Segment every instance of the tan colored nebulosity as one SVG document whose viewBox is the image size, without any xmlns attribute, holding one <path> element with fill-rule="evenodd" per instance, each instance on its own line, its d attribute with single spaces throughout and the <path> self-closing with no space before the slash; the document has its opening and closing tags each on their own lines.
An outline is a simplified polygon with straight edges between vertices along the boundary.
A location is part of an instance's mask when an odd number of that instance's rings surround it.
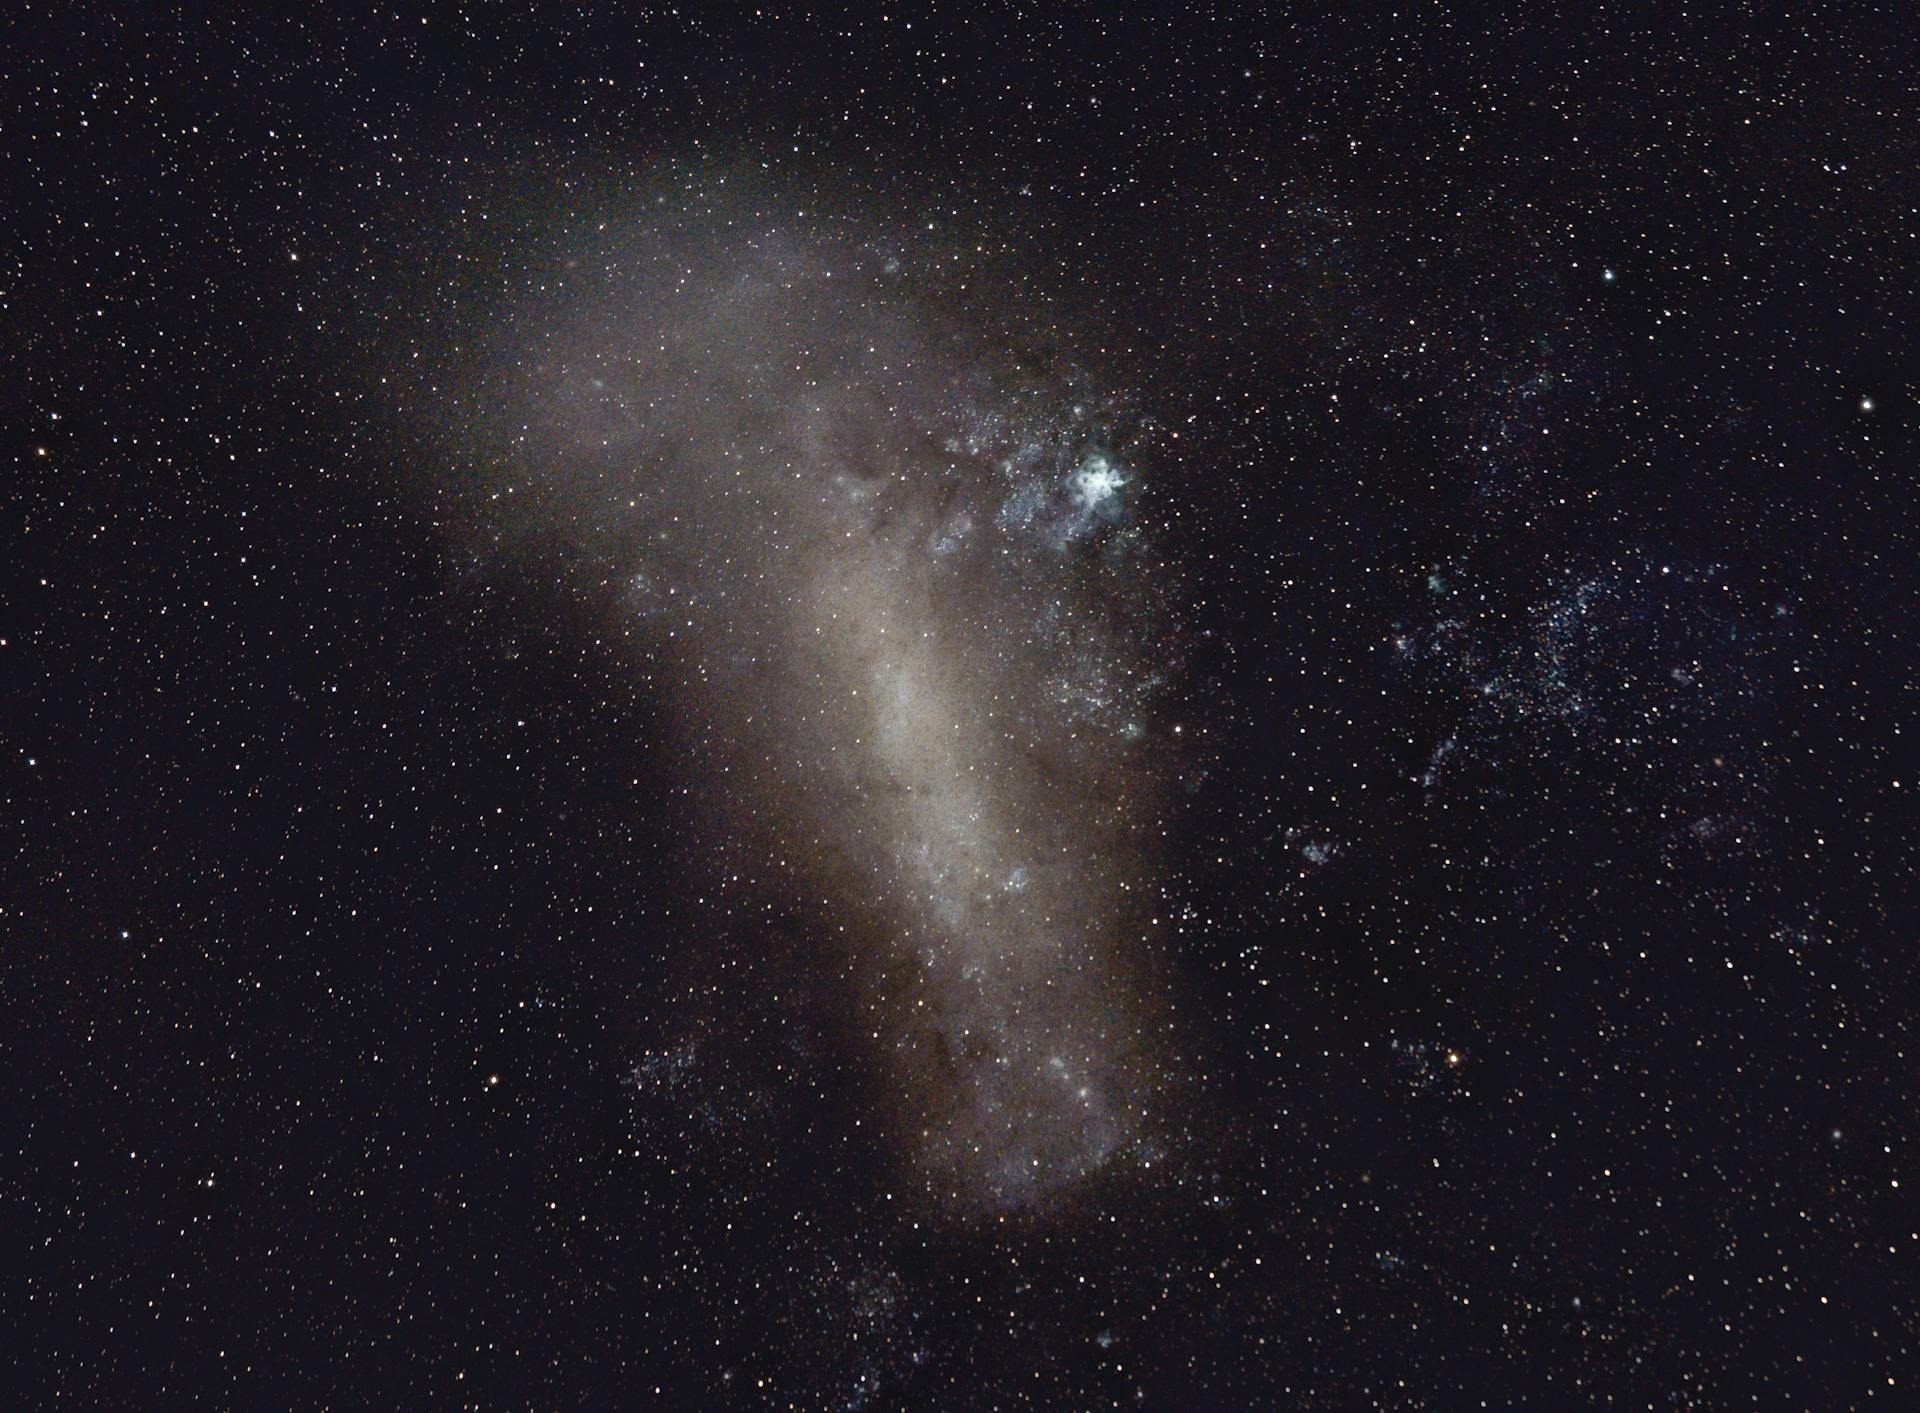
<svg viewBox="0 0 1920 1413">
<path fill-rule="evenodd" d="M 1141 951 L 1165 805 L 1153 638 L 1161 591 L 1128 512 L 1137 480 L 1108 407 L 1053 375 L 1026 373 L 961 310 L 940 308 L 870 249 L 777 235 L 687 231 L 629 236 L 597 270 L 515 312 L 483 377 L 470 452 L 514 485 L 507 533 L 565 545 L 584 573 L 624 585 L 620 608 L 675 665 L 674 705 L 703 746 L 688 781 L 722 827 L 756 832 L 800 860 L 846 930 L 891 1091 L 886 1118 L 929 1192 L 966 1207 L 1009 1205 L 1150 1152 L 1169 1075 L 1164 1021 Z"/>
</svg>

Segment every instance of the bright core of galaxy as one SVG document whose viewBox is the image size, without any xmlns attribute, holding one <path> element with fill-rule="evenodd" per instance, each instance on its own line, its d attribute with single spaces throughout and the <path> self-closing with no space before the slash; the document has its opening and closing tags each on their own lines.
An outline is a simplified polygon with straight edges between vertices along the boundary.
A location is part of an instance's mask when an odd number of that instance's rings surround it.
<svg viewBox="0 0 1920 1413">
<path fill-rule="evenodd" d="M 1060 1191 L 1100 1169 L 1153 1163 L 1178 1075 L 1167 997 L 1149 946 L 1177 735 L 1158 708 L 1179 641 L 1174 576 L 1134 514 L 1152 484 L 1156 428 L 1128 395 L 1094 386 L 1059 328 L 1044 353 L 1010 330 L 1032 325 L 926 289 L 882 244 L 756 218 L 711 216 L 660 228 L 639 220 L 566 263 L 567 279 L 496 310 L 444 449 L 448 466 L 481 464 L 502 481 L 455 533 L 504 554 L 558 554 L 665 671 L 685 784 L 713 828 L 777 853 L 825 904 L 818 967 L 846 977 L 885 1086 L 874 1114 L 909 1175 L 935 1200 L 967 1211 L 1017 1206 Z"/>
</svg>

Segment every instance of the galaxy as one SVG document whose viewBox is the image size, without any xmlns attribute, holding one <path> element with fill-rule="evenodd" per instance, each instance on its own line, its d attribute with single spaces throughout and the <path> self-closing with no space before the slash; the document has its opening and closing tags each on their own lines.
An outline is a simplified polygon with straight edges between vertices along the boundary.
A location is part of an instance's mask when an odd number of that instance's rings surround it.
<svg viewBox="0 0 1920 1413">
<path fill-rule="evenodd" d="M 3 1175 L 11 1407 L 740 1409 L 1906 1408 L 1920 1363 L 1914 1206 L 1916 440 L 1914 71 L 1897 12 L 1715 18 L 1606 6 L 1578 15 L 925 5 L 741 9 L 513 4 L 358 11 L 31 9 L 5 20 L 8 231 L 0 271 L 8 457 L 0 919 L 14 1101 Z"/>
<path fill-rule="evenodd" d="M 666 697 L 685 755 L 677 768 L 716 831 L 750 833 L 842 920 L 824 962 L 844 954 L 892 1080 L 885 1111 L 932 1197 L 959 1204 L 1016 1204 L 1113 1161 L 1142 1162 L 1170 1074 L 1163 1004 L 1140 993 L 1174 728 L 1160 708 L 1169 670 L 1153 653 L 1177 642 L 1172 578 L 1133 514 L 1153 431 L 1073 368 L 1028 368 L 959 315 L 915 296 L 900 259 L 881 248 L 772 227 L 707 204 L 668 232 L 648 213 L 564 263 L 577 272 L 564 293 L 485 313 L 532 343 L 472 372 L 471 417 L 447 437 L 446 461 L 493 468 L 455 545 L 554 544 L 578 553 L 568 570 L 640 651 L 664 655 L 680 682 Z"/>
</svg>

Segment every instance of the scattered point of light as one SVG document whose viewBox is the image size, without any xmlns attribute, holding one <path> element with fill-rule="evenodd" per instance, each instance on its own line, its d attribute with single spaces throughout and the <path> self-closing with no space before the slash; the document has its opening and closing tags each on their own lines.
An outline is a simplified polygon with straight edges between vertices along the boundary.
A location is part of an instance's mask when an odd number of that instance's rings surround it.
<svg viewBox="0 0 1920 1413">
<path fill-rule="evenodd" d="M 1602 274 L 1603 282 L 1612 283 L 1616 281 L 1616 272 L 1611 268 L 1604 268 Z"/>
<path fill-rule="evenodd" d="M 496 1087 L 500 1082 L 500 1076 L 497 1074 L 488 1074 L 486 1081 L 488 1087 Z"/>
<path fill-rule="evenodd" d="M 1873 412 L 1876 404 L 1871 397 L 1864 397 L 1860 399 L 1859 407 L 1862 412 Z"/>
</svg>

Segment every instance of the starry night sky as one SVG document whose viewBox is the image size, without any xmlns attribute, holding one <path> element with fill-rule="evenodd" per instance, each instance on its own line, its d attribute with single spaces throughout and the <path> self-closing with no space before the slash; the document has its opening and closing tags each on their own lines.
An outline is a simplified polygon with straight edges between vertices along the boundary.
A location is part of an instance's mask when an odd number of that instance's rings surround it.
<svg viewBox="0 0 1920 1413">
<path fill-rule="evenodd" d="M 1422 6 L 1334 19 L 1236 8 L 1056 6 L 318 8 L 287 14 L 34 3 L 0 22 L 0 406 L 6 434 L 0 934 L 11 1114 L 0 1172 L 9 1397 L 21 1407 L 840 1409 L 1909 1407 L 1920 1365 L 1914 752 L 1920 135 L 1910 14 L 1864 6 L 1688 19 L 1604 4 L 1552 22 Z"/>
</svg>

